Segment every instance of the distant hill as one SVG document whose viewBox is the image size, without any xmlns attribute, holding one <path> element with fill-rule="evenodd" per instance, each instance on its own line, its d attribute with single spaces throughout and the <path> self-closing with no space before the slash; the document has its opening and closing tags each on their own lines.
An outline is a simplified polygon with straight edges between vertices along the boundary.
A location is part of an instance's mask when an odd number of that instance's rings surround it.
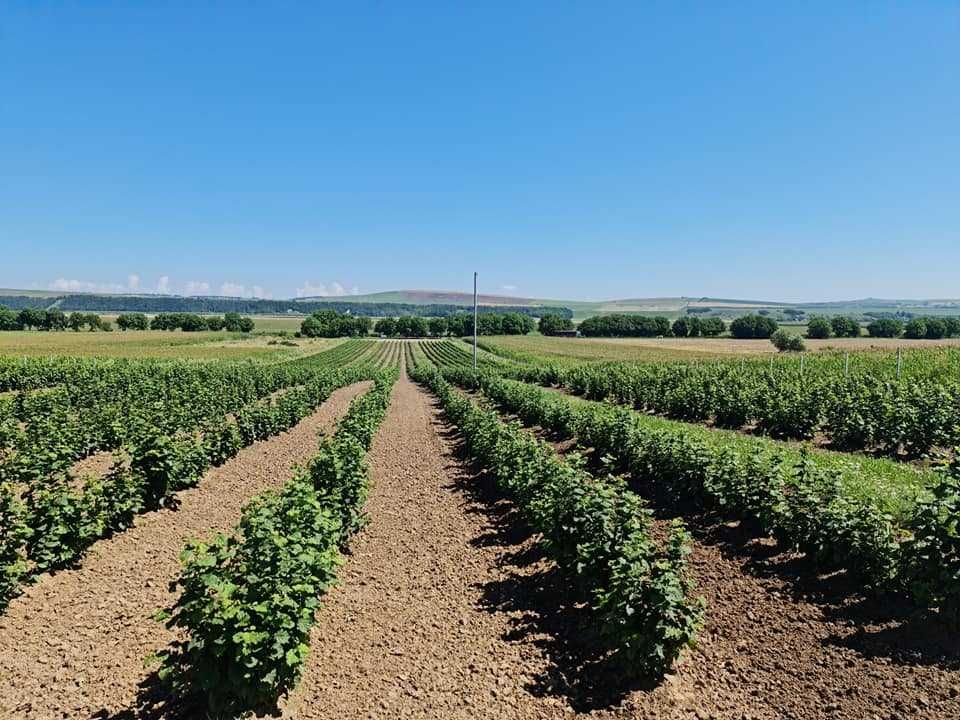
<svg viewBox="0 0 960 720">
<path fill-rule="evenodd" d="M 116 312 L 137 311 L 151 313 L 169 311 L 212 313 L 235 312 L 273 315 L 306 314 L 320 308 L 329 308 L 373 316 L 408 314 L 427 315 L 447 315 L 473 305 L 472 293 L 436 290 L 395 290 L 358 295 L 309 297 L 274 300 L 212 296 L 187 297 L 174 295 L 71 293 L 47 291 L 0 289 L 0 304 L 17 309 L 24 307 L 58 307 L 66 311 Z M 598 301 L 560 300 L 486 294 L 481 294 L 478 301 L 487 312 L 513 310 L 536 316 L 549 311 L 572 316 L 578 321 L 595 314 L 626 313 L 661 315 L 673 318 L 686 314 L 713 315 L 730 318 L 752 312 L 759 312 L 786 319 L 801 319 L 812 314 L 836 315 L 848 314 L 866 317 L 898 314 L 902 316 L 931 314 L 960 315 L 960 299 L 867 299 L 802 303 L 688 296 L 633 298 Z"/>
</svg>

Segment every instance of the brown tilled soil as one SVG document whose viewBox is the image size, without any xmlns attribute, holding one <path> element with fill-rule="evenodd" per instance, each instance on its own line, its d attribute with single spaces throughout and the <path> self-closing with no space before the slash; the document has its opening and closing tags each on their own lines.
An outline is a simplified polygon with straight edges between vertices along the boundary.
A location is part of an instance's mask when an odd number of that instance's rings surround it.
<svg viewBox="0 0 960 720">
<path fill-rule="evenodd" d="M 430 397 L 403 378 L 369 455 L 374 486 L 367 507 L 371 523 L 355 540 L 353 551 L 319 613 L 303 680 L 281 709 L 287 718 L 527 718 L 762 719 L 960 718 L 960 674 L 955 636 L 911 618 L 895 605 L 864 601 L 835 578 L 813 578 L 796 559 L 733 525 L 714 525 L 691 518 L 698 531 L 689 564 L 709 608 L 699 644 L 663 682 L 653 687 L 626 686 L 593 650 L 586 611 L 512 507 L 459 453 L 458 442 Z M 1 709 L 19 718 L 87 717 L 95 707 L 116 718 L 139 718 L 136 712 L 112 714 L 132 702 L 137 681 L 145 676 L 138 658 L 165 645 L 171 636 L 143 615 L 171 599 L 162 587 L 176 572 L 176 562 L 159 561 L 141 539 L 139 563 L 80 582 L 55 605 L 36 589 L 12 607 L 17 624 L 0 617 L 0 677 L 4 682 Z M 106 561 L 91 557 L 81 571 L 46 580 L 47 585 Z M 208 510 L 205 527 L 216 526 L 215 512 Z M 124 572 L 137 578 L 124 586 Z"/>
<path fill-rule="evenodd" d="M 467 490 L 474 481 L 454 454 L 453 444 L 429 396 L 403 377 L 395 387 L 393 400 L 369 454 L 373 488 L 367 507 L 371 524 L 355 539 L 352 553 L 340 574 L 341 584 L 326 597 L 311 642 L 311 655 L 301 683 L 283 708 L 285 718 L 533 718 L 564 717 L 566 708 L 561 698 L 531 693 L 527 688 L 550 664 L 532 637 L 518 642 L 510 639 L 521 613 L 488 607 L 489 590 L 511 582 L 512 568 L 504 564 L 507 550 Z"/>
<path fill-rule="evenodd" d="M 632 718 L 789 718 L 886 719 L 914 718 L 933 719 L 960 718 L 960 638 L 953 632 L 894 598 L 866 598 L 840 574 L 817 576 L 799 555 L 778 549 L 774 540 L 755 537 L 736 522 L 724 523 L 692 514 L 685 519 L 694 531 L 689 566 L 699 594 L 707 603 L 706 622 L 697 643 L 659 688 L 622 693 L 620 709 Z M 554 618 L 557 659 L 564 658 L 571 669 L 583 669 L 583 650 L 570 643 L 571 627 Z M 571 694 L 574 706 L 588 707 L 617 700 L 618 688 L 587 687 Z M 537 427 L 529 429 L 562 453 L 578 450 L 575 440 L 558 441 Z M 655 521 L 655 534 L 665 539 L 671 511 L 652 500 L 661 517 Z"/>
<path fill-rule="evenodd" d="M 43 577 L 0 616 L 0 718 L 16 720 L 108 716 L 135 705 L 139 683 L 150 674 L 144 667 L 144 657 L 167 646 L 174 636 L 150 615 L 174 601 L 167 585 L 179 575 L 179 555 L 186 537 L 200 537 L 231 528 L 239 518 L 242 506 L 255 495 L 290 479 L 292 465 L 307 461 L 316 451 L 318 430 L 330 430 L 354 398 L 369 385 L 359 384 L 335 391 L 318 411 L 281 436 L 249 446 L 228 462 L 206 473 L 198 487 L 178 494 L 180 508 L 138 516 L 135 527 L 95 545 L 77 569 Z"/>
</svg>

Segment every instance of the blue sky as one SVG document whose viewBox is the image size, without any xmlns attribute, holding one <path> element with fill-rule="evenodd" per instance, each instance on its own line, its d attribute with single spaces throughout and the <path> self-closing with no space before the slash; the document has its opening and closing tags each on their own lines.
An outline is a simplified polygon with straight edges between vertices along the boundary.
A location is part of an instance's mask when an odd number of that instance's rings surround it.
<svg viewBox="0 0 960 720">
<path fill-rule="evenodd" d="M 655 3 L 651 2 L 360 2 L 347 3 L 5 2 L 0 12 L 0 286 L 270 295 L 274 297 L 405 288 L 467 289 L 476 268 L 484 291 L 573 299 L 691 295 L 790 300 L 960 296 L 960 5 L 954 2 Z"/>
</svg>

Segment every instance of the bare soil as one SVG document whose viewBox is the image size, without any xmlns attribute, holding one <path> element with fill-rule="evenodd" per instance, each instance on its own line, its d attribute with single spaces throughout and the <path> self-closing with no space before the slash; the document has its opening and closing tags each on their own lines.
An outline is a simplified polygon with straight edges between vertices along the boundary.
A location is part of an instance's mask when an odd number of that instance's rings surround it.
<svg viewBox="0 0 960 720">
<path fill-rule="evenodd" d="M 168 585 L 180 574 L 179 554 L 187 537 L 200 537 L 230 529 L 239 519 L 241 508 L 252 497 L 289 480 L 292 466 L 306 461 L 316 452 L 318 431 L 331 430 L 352 399 L 370 385 L 364 382 L 335 391 L 318 411 L 284 434 L 248 447 L 222 466 L 209 471 L 197 487 L 178 494 L 179 508 L 139 515 L 133 528 L 93 546 L 79 568 L 42 577 L 0 615 L 0 718 L 27 719 L 107 717 L 136 705 L 138 686 L 150 673 L 143 665 L 145 657 L 168 646 L 174 635 L 150 616 L 174 600 Z"/>
<path fill-rule="evenodd" d="M 474 478 L 455 455 L 454 444 L 432 400 L 419 388 L 403 377 L 395 387 L 393 400 L 369 454 L 373 489 L 367 507 L 371 523 L 355 540 L 352 552 L 340 574 L 341 584 L 326 597 L 311 642 L 311 655 L 302 680 L 282 710 L 285 718 L 563 718 L 569 711 L 562 698 L 533 693 L 528 688 L 550 664 L 532 636 L 520 642 L 512 640 L 515 624 L 522 621 L 522 612 L 490 608 L 489 589 L 511 582 L 512 569 L 504 566 L 504 547 L 491 529 L 485 509 L 475 505 L 469 490 Z"/>
<path fill-rule="evenodd" d="M 840 573 L 818 576 L 798 553 L 785 552 L 771 539 L 754 536 L 737 522 L 726 523 L 691 513 L 683 518 L 693 533 L 688 567 L 707 606 L 706 621 L 697 642 L 659 687 L 623 693 L 620 709 L 637 718 L 794 718 L 881 719 L 918 718 L 960 718 L 960 638 L 946 627 L 895 597 L 869 597 Z M 560 625 L 554 637 L 569 661 L 583 651 L 570 642 L 572 627 Z M 676 512 L 650 499 L 658 515 L 653 532 L 663 539 Z M 593 687 L 594 695 L 573 695 L 583 704 L 616 702 L 618 689 Z M 562 453 L 580 450 L 574 440 L 558 441 L 540 428 L 529 429 Z M 573 664 L 582 671 L 583 662 Z"/>
</svg>

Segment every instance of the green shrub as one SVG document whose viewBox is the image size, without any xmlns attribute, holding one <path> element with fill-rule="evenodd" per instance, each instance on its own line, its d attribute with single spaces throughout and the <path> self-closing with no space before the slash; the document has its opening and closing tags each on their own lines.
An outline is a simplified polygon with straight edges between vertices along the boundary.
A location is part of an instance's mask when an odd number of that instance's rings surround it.
<svg viewBox="0 0 960 720">
<path fill-rule="evenodd" d="M 781 352 L 803 352 L 806 348 L 801 336 L 787 333 L 784 329 L 779 329 L 772 335 L 770 339 L 773 345 Z"/>
</svg>

